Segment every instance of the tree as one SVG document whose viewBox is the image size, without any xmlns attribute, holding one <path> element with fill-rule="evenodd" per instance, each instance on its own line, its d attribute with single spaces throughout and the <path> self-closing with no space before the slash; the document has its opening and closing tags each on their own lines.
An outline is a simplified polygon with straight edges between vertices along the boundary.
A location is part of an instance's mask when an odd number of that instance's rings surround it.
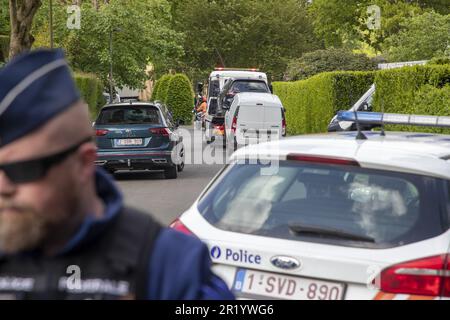
<svg viewBox="0 0 450 320">
<path fill-rule="evenodd" d="M 19 54 L 24 51 L 30 50 L 34 42 L 34 38 L 30 33 L 32 26 L 34 16 L 42 4 L 40 0 L 9 0 L 10 19 L 11 27 L 10 47 L 9 56 L 11 58 Z"/>
<path fill-rule="evenodd" d="M 281 2 L 273 0 L 238 0 L 220 1 L 198 0 L 187 1 L 171 0 L 175 4 L 173 24 L 176 30 L 185 34 L 184 46 L 186 54 L 181 59 L 177 69 L 189 75 L 191 79 L 198 80 L 204 77 L 216 66 L 249 68 L 256 67 L 267 72 L 275 79 L 280 79 L 286 67 L 287 61 L 309 51 L 321 48 L 320 41 L 315 37 L 310 19 L 307 14 L 307 0 L 288 0 Z"/>
<path fill-rule="evenodd" d="M 355 54 L 348 50 L 344 49 L 328 49 L 326 50 L 320 50 L 304 54 L 300 59 L 295 59 L 289 63 L 285 76 L 285 80 L 298 80 L 305 79 L 322 72 L 335 71 L 363 71 L 376 70 L 378 65 L 364 54 Z"/>
<path fill-rule="evenodd" d="M 351 0 L 345 1 L 345 6 L 341 0 L 314 0 L 309 9 L 310 14 L 313 18 L 313 22 L 316 34 L 324 39 L 326 47 L 347 47 L 351 49 L 358 49 L 362 48 L 366 45 L 373 49 L 373 53 L 380 53 L 382 49 L 382 44 L 386 38 L 398 32 L 402 29 L 402 25 L 413 17 L 422 14 L 424 11 L 418 1 L 390 0 Z M 368 9 L 374 5 L 380 7 L 380 27 L 368 23 L 374 17 L 372 11 Z M 423 3 L 422 7 L 426 7 Z"/>
<path fill-rule="evenodd" d="M 173 114 L 173 118 L 179 120 L 189 123 L 192 121 L 192 111 L 194 104 L 194 93 L 192 89 L 192 85 L 186 75 L 180 74 L 176 74 L 171 78 L 169 83 L 166 104 L 171 107 L 171 110 Z"/>
<path fill-rule="evenodd" d="M 110 63 L 112 59 L 114 85 L 118 87 L 126 86 L 139 89 L 150 76 L 146 73 L 146 68 L 150 63 L 158 70 L 165 70 L 170 68 L 174 62 L 183 52 L 181 45 L 181 35 L 171 29 L 171 23 L 170 4 L 165 0 L 147 0 L 133 1 L 111 0 L 106 3 L 102 0 L 95 3 L 89 1 L 81 3 L 81 29 L 68 29 L 66 25 L 67 19 L 66 4 L 59 2 L 54 4 L 54 38 L 55 46 L 63 48 L 72 67 L 77 70 L 96 74 L 107 86 L 109 79 Z M 48 6 L 46 2 L 39 12 L 34 26 L 37 36 L 36 47 L 43 46 L 48 46 Z M 112 58 L 110 53 L 110 36 L 112 40 Z"/>
<path fill-rule="evenodd" d="M 446 50 L 450 49 L 450 15 L 443 15 L 433 12 L 427 12 L 422 15 L 415 17 L 406 23 L 402 24 L 403 30 L 398 33 L 393 35 L 387 39 L 384 47 L 387 55 L 393 61 L 426 60 L 436 57 L 445 55 Z"/>
</svg>

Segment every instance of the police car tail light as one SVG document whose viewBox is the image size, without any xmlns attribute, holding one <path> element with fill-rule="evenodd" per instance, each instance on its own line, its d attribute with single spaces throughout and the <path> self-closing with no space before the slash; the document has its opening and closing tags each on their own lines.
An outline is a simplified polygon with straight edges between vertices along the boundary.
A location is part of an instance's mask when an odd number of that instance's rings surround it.
<svg viewBox="0 0 450 320">
<path fill-rule="evenodd" d="M 97 129 L 96 132 L 96 136 L 104 136 L 108 134 L 109 132 L 109 130 L 101 129 Z"/>
<path fill-rule="evenodd" d="M 178 231 L 188 235 L 193 235 L 193 233 L 182 223 L 180 219 L 176 219 L 175 221 L 170 224 L 170 228 L 171 228 Z"/>
<path fill-rule="evenodd" d="M 426 296 L 441 296 L 450 297 L 450 269 L 448 263 L 449 255 L 445 254 L 403 263 L 388 268 L 382 271 L 379 281 L 381 291 L 388 293 L 417 295 Z"/>
<path fill-rule="evenodd" d="M 168 137 L 170 136 L 170 132 L 168 128 L 152 128 L 151 127 L 150 132 L 155 135 L 159 135 L 163 136 Z"/>
<path fill-rule="evenodd" d="M 358 162 L 352 159 L 336 157 L 330 157 L 318 156 L 310 155 L 294 154 L 290 154 L 287 156 L 287 160 L 292 161 L 296 161 L 307 162 L 323 164 L 340 165 L 360 166 Z"/>
<path fill-rule="evenodd" d="M 232 122 L 231 128 L 231 132 L 234 134 L 236 133 L 237 125 L 237 118 L 238 117 L 234 116 Z"/>
</svg>

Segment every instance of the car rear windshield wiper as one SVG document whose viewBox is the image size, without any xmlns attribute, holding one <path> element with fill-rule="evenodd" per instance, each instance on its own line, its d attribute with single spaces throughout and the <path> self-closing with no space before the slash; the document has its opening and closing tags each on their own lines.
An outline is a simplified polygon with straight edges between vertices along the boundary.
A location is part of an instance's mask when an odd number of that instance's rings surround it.
<svg viewBox="0 0 450 320">
<path fill-rule="evenodd" d="M 348 232 L 331 228 L 322 227 L 318 226 L 305 225 L 294 223 L 289 224 L 289 228 L 294 234 L 299 235 L 305 235 L 322 236 L 331 237 L 349 240 L 375 243 L 375 239 L 368 236 L 361 235 Z"/>
</svg>

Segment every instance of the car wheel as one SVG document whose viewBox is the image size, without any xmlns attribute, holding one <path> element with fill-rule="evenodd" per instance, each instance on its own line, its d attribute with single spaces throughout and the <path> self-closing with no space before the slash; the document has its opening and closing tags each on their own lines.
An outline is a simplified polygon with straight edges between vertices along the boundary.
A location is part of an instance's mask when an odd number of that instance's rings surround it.
<svg viewBox="0 0 450 320">
<path fill-rule="evenodd" d="M 177 168 L 178 172 L 182 172 L 184 170 L 185 164 L 183 161 L 181 164 L 177 165 Z"/>
<path fill-rule="evenodd" d="M 178 174 L 177 173 L 178 171 L 177 166 L 172 166 L 170 167 L 165 169 L 164 172 L 165 179 L 177 179 Z"/>
</svg>

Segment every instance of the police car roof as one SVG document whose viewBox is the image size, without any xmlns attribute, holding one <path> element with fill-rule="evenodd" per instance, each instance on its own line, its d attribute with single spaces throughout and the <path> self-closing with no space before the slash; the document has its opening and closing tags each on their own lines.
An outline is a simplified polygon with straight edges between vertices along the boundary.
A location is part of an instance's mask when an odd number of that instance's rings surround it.
<svg viewBox="0 0 450 320">
<path fill-rule="evenodd" d="M 363 167 L 376 169 L 411 173 L 450 179 L 450 135 L 442 135 L 421 133 L 399 132 L 387 132 L 385 136 L 381 136 L 379 132 L 365 132 L 368 140 L 356 140 L 356 132 L 342 132 L 336 133 L 309 135 L 292 137 L 277 141 L 253 145 L 240 149 L 233 155 L 232 159 L 256 158 L 267 159 L 285 159 L 288 154 L 299 154 L 335 158 L 346 158 L 355 160 Z"/>
<path fill-rule="evenodd" d="M 264 106 L 275 107 L 279 107 L 283 106 L 278 96 L 269 93 L 249 92 L 246 92 L 242 93 L 238 93 L 234 98 L 239 100 L 236 102 L 240 105 L 248 105 L 263 104 Z"/>
</svg>

